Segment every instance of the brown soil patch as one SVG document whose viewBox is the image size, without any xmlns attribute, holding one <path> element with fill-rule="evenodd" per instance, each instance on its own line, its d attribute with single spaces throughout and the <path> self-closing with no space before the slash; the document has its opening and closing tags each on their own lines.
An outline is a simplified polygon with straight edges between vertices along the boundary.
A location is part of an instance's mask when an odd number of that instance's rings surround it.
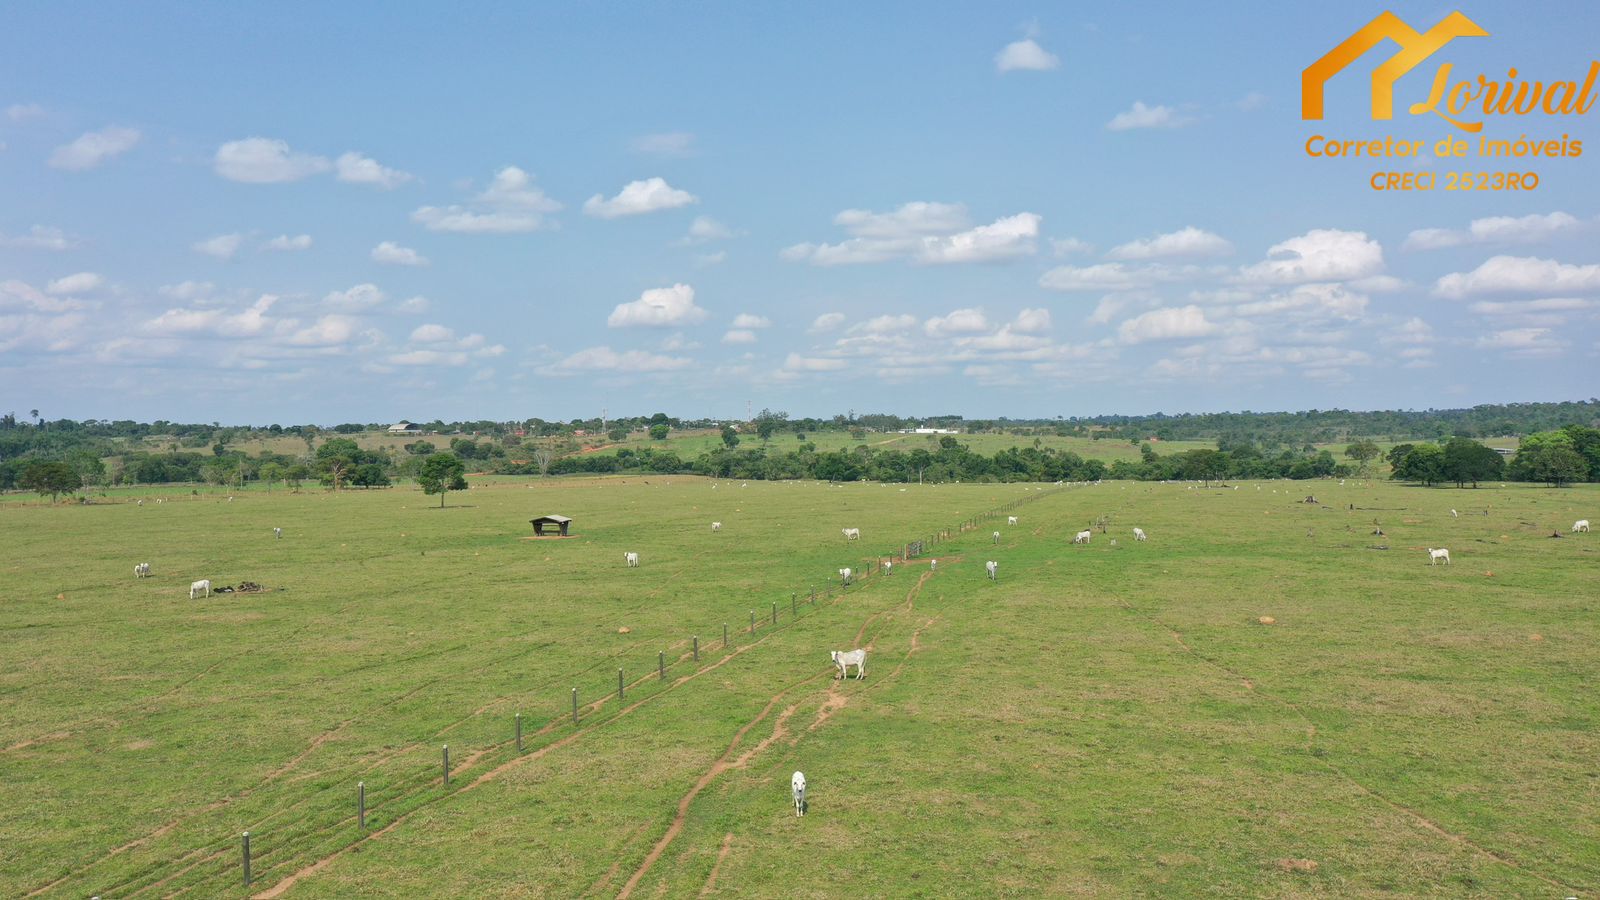
<svg viewBox="0 0 1600 900">
<path fill-rule="evenodd" d="M 1276 619 L 1271 616 L 1260 616 L 1257 621 L 1260 625 L 1272 625 L 1276 623 Z"/>
<path fill-rule="evenodd" d="M 124 749 L 131 751 L 143 750 L 148 749 L 154 746 L 154 742 L 146 739 L 139 739 L 126 744 Z"/>
<path fill-rule="evenodd" d="M 1279 869 L 1286 872 L 1294 872 L 1315 873 L 1320 866 L 1315 860 L 1285 858 L 1277 860 L 1276 864 Z"/>
</svg>

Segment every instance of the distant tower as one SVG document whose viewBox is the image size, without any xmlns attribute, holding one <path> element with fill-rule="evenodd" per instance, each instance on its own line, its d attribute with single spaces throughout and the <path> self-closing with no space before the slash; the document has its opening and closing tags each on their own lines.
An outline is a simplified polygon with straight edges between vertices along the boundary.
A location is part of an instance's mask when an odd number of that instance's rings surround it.
<svg viewBox="0 0 1600 900">
<path fill-rule="evenodd" d="M 749 421 L 753 420 L 752 409 L 752 405 L 751 401 L 747 399 L 747 411 L 746 420 Z"/>
<path fill-rule="evenodd" d="M 607 431 L 607 419 L 608 409 L 603 407 L 602 412 L 600 431 L 603 433 Z"/>
</svg>

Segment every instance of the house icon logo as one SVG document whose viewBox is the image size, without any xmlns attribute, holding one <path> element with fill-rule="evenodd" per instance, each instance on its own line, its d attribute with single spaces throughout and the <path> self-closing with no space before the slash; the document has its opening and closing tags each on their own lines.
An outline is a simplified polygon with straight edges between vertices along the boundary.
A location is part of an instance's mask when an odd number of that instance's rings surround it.
<svg viewBox="0 0 1600 900">
<path fill-rule="evenodd" d="M 1374 120 L 1389 120 L 1393 118 L 1393 91 L 1396 81 L 1454 39 L 1460 37 L 1486 37 L 1489 33 L 1459 11 L 1453 12 L 1428 31 L 1420 33 L 1393 13 L 1385 10 L 1302 72 L 1302 120 L 1321 120 L 1324 116 L 1324 89 L 1326 82 L 1385 39 L 1394 41 L 1401 49 L 1373 71 L 1371 89 L 1371 115 Z"/>
</svg>

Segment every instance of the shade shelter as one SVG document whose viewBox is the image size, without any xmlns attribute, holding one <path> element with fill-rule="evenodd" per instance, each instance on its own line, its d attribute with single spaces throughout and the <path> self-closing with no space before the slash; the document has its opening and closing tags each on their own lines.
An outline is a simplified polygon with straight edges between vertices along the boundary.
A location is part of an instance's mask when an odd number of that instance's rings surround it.
<svg viewBox="0 0 1600 900">
<path fill-rule="evenodd" d="M 568 536 L 569 527 L 572 520 L 568 517 L 557 515 L 545 515 L 530 520 L 536 536 L 546 536 L 546 528 L 558 528 L 560 536 Z"/>
</svg>

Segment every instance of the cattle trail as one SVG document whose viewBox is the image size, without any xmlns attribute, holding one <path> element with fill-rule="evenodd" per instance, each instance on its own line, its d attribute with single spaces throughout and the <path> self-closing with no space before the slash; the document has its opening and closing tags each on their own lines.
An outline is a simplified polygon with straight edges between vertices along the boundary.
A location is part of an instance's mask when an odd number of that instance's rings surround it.
<svg viewBox="0 0 1600 900">
<path fill-rule="evenodd" d="M 733 836 L 733 832 L 728 832 L 725 836 L 707 881 L 700 893 L 701 896 L 708 896 L 714 889 L 721 867 L 730 852 Z"/>
</svg>

